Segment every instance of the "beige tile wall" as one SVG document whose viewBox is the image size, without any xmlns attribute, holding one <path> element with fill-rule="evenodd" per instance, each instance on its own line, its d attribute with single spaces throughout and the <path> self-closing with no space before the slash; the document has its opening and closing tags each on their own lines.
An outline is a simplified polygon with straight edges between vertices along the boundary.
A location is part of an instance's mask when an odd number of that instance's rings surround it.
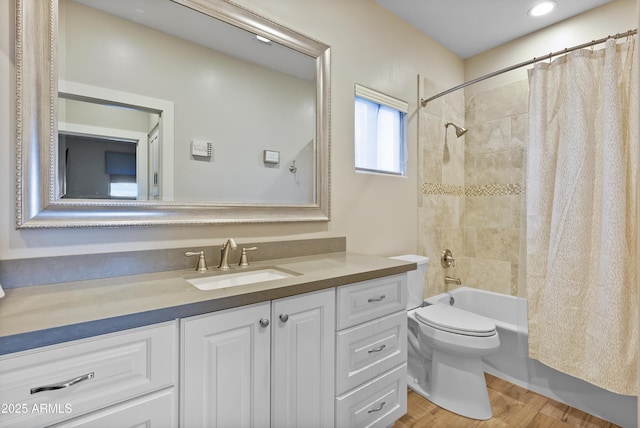
<svg viewBox="0 0 640 428">
<path fill-rule="evenodd" d="M 520 215 L 524 186 L 523 175 L 527 122 L 528 82 L 524 80 L 476 94 L 465 103 L 462 91 L 458 91 L 431 102 L 420 113 L 419 153 L 420 177 L 422 185 L 419 204 L 419 251 L 431 259 L 424 295 L 429 296 L 451 289 L 444 284 L 444 274 L 459 276 L 465 285 L 513 295 L 521 294 L 517 289 L 520 234 Z M 456 259 L 456 270 L 445 271 L 440 264 L 440 254 L 445 247 L 451 249 Z M 469 129 L 459 140 L 451 128 L 446 136 L 444 125 L 448 120 Z M 428 81 L 424 81 L 424 94 L 431 94 L 445 90 Z"/>
<path fill-rule="evenodd" d="M 419 195 L 419 231 L 418 244 L 420 254 L 428 256 L 430 260 L 425 287 L 425 296 L 431 296 L 445 291 L 444 282 L 445 271 L 440 264 L 440 254 L 445 247 L 451 249 L 455 256 L 462 256 L 464 247 L 463 217 L 464 213 L 465 151 L 464 142 L 466 137 L 456 138 L 454 129 L 449 128 L 445 135 L 444 123 L 448 121 L 464 126 L 464 95 L 462 91 L 458 91 L 433 101 L 420 111 L 419 122 L 419 178 L 423 188 Z M 426 79 L 422 82 L 423 86 L 422 93 L 430 95 L 447 90 Z"/>
</svg>

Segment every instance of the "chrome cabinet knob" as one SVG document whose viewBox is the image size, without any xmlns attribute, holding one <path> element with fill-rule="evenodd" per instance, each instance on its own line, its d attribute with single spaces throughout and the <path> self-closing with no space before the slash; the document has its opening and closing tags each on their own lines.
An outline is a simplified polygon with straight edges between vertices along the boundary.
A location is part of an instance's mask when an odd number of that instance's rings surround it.
<svg viewBox="0 0 640 428">
<path fill-rule="evenodd" d="M 269 320 L 265 318 L 264 318 L 259 321 L 260 326 L 264 328 L 269 326 Z"/>
<path fill-rule="evenodd" d="M 279 318 L 283 323 L 285 323 L 287 322 L 289 318 L 288 314 L 281 314 L 280 313 Z"/>
</svg>

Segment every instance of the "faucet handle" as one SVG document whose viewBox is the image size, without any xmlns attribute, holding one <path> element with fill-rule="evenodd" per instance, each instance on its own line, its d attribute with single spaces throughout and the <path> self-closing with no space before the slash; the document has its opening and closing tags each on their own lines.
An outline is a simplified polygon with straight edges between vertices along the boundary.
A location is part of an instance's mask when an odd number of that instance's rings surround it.
<svg viewBox="0 0 640 428">
<path fill-rule="evenodd" d="M 240 259 L 238 266 L 245 267 L 249 265 L 247 255 L 247 251 L 254 251 L 258 249 L 258 247 L 251 247 L 247 248 L 242 248 L 242 251 Z"/>
<path fill-rule="evenodd" d="M 441 255 L 441 263 L 442 267 L 446 269 L 451 267 L 455 267 L 455 259 L 450 249 L 444 249 Z"/>
<path fill-rule="evenodd" d="M 191 257 L 189 256 L 199 256 L 199 257 L 195 271 L 204 272 L 208 270 L 205 259 L 204 255 L 204 251 L 200 251 L 198 252 L 187 252 L 186 251 L 185 256 Z"/>
</svg>

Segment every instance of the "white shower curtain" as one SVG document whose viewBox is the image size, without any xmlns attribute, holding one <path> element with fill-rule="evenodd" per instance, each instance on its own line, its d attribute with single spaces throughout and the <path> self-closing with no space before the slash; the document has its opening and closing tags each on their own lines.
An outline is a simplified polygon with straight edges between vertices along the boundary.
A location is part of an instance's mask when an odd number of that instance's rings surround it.
<svg viewBox="0 0 640 428">
<path fill-rule="evenodd" d="M 526 209 L 526 272 L 529 321 L 529 355 L 549 366 L 619 394 L 636 395 L 638 374 L 638 133 L 638 78 L 635 42 L 633 38 L 620 44 L 610 39 L 604 49 L 574 51 L 550 63 L 538 63 L 529 73 L 529 140 L 527 152 Z"/>
</svg>

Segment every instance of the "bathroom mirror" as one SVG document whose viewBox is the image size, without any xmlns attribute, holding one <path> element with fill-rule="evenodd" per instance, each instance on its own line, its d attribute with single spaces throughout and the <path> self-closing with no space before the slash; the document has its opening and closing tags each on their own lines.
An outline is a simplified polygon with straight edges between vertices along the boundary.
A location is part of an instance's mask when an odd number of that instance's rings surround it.
<svg viewBox="0 0 640 428">
<path fill-rule="evenodd" d="M 324 221 L 329 219 L 329 87 L 330 47 L 223 0 L 113 0 L 108 2 L 91 0 L 17 0 L 16 5 L 17 153 L 16 220 L 18 228 Z"/>
</svg>

